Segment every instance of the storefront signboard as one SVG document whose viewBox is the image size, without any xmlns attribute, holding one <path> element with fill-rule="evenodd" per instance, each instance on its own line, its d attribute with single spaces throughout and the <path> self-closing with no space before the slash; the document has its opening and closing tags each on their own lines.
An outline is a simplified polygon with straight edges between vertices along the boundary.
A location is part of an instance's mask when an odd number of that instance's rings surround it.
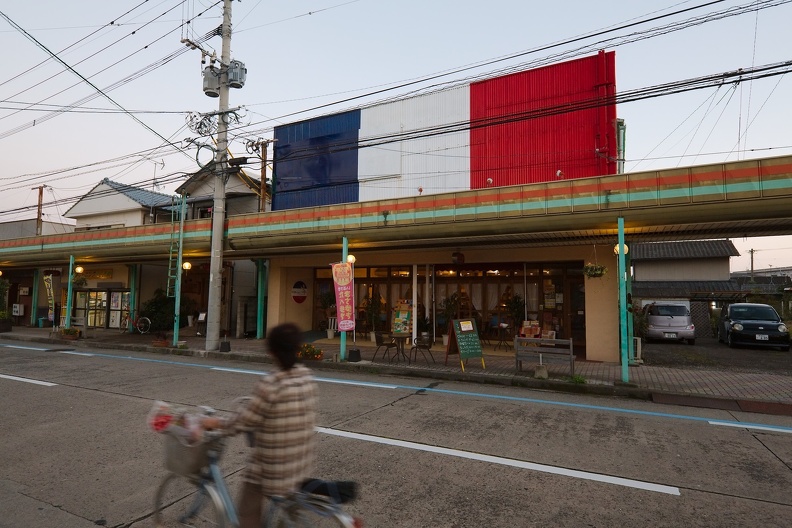
<svg viewBox="0 0 792 528">
<path fill-rule="evenodd" d="M 486 368 L 476 323 L 475 319 L 457 319 L 452 321 L 451 333 L 446 351 L 446 364 L 449 355 L 459 354 L 461 366 L 463 373 L 465 369 L 464 364 L 467 359 L 481 357 L 482 368 Z"/>
</svg>

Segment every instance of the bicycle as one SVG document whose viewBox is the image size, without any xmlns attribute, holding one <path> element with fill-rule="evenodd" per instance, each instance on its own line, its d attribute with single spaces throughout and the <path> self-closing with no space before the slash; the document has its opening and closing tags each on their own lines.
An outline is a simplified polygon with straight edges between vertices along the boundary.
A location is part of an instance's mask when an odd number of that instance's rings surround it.
<svg viewBox="0 0 792 528">
<path fill-rule="evenodd" d="M 159 528 L 176 526 L 213 527 L 237 527 L 239 523 L 237 513 L 218 463 L 225 446 L 225 433 L 213 431 L 204 431 L 200 442 L 193 444 L 185 442 L 188 433 L 186 428 L 170 425 L 160 432 L 166 432 L 166 467 L 169 471 L 155 493 L 154 524 Z M 266 528 L 302 528 L 315 527 L 362 528 L 362 521 L 346 513 L 341 506 L 355 498 L 358 486 L 353 482 L 339 482 L 310 479 L 303 483 L 300 490 L 285 496 L 271 497 L 262 526 Z M 214 409 L 202 408 L 206 415 L 214 414 Z"/>
<path fill-rule="evenodd" d="M 130 324 L 133 330 L 137 330 L 140 334 L 146 334 L 149 330 L 151 326 L 151 320 L 146 317 L 138 317 L 135 319 L 130 319 L 130 315 L 129 312 L 122 312 L 120 327 L 120 332 L 123 333 L 127 332 Z"/>
</svg>

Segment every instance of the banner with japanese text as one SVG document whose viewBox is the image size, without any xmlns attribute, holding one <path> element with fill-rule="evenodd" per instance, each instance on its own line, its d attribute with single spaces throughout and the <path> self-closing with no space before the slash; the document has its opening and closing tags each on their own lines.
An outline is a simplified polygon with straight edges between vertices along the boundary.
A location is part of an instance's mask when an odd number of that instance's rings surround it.
<svg viewBox="0 0 792 528">
<path fill-rule="evenodd" d="M 52 274 L 45 274 L 43 278 L 46 290 L 48 303 L 48 321 L 54 321 L 55 314 L 54 297 L 52 278 Z"/>
<path fill-rule="evenodd" d="M 336 299 L 337 317 L 337 327 L 339 331 L 353 331 L 355 328 L 354 283 L 352 264 L 341 262 L 332 264 L 332 272 Z"/>
</svg>

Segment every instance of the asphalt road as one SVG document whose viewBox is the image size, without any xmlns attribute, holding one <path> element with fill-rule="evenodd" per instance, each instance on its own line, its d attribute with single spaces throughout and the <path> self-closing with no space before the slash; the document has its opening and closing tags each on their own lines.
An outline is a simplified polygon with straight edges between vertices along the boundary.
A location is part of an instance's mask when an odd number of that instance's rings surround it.
<svg viewBox="0 0 792 528">
<path fill-rule="evenodd" d="M 719 343 L 716 338 L 697 338 L 695 346 L 679 342 L 655 342 L 642 344 L 643 359 L 647 365 L 684 368 L 708 368 L 721 370 L 747 372 L 765 372 L 792 376 L 792 352 L 768 348 L 749 347 L 737 348 L 730 348 L 724 343 Z"/>
<path fill-rule="evenodd" d="M 366 527 L 663 526 L 787 526 L 792 512 L 792 418 L 658 405 L 648 402 L 534 391 L 518 388 L 320 372 L 319 477 L 358 480 L 362 496 L 347 508 L 364 519 Z M 0 420 L 0 527 L 150 527 L 153 491 L 162 476 L 163 437 L 146 429 L 146 416 L 155 400 L 230 409 L 234 398 L 246 394 L 265 365 L 93 350 L 69 352 L 40 350 L 46 345 L 0 342 Z M 222 464 L 235 491 L 246 448 L 239 438 L 228 447 Z"/>
</svg>

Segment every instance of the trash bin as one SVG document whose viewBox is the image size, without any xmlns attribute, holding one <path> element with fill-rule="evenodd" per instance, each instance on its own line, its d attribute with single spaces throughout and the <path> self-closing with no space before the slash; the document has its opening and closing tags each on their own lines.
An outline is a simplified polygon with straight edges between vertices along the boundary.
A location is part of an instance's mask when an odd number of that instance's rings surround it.
<svg viewBox="0 0 792 528">
<path fill-rule="evenodd" d="M 45 326 L 45 322 L 49 320 L 48 319 L 47 317 L 43 317 L 38 319 L 38 327 L 40 328 L 44 328 Z"/>
<path fill-rule="evenodd" d="M 349 352 L 347 360 L 349 361 L 347 362 L 357 362 L 361 361 L 361 356 L 360 349 L 358 348 L 350 348 L 348 352 Z"/>
</svg>

